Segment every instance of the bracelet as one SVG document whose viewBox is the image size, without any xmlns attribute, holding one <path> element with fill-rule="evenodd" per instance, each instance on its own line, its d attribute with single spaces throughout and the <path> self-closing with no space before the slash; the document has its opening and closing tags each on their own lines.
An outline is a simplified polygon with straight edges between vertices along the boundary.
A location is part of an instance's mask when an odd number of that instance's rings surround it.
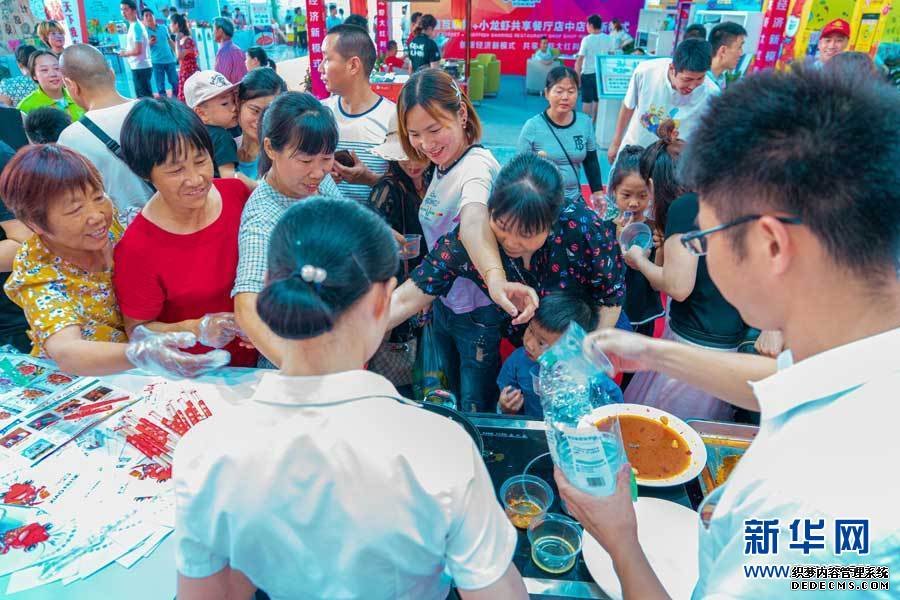
<svg viewBox="0 0 900 600">
<path fill-rule="evenodd" d="M 485 270 L 482 274 L 483 279 L 487 280 L 487 277 L 488 273 L 494 270 L 504 271 L 504 268 L 501 266 L 494 266 Z"/>
</svg>

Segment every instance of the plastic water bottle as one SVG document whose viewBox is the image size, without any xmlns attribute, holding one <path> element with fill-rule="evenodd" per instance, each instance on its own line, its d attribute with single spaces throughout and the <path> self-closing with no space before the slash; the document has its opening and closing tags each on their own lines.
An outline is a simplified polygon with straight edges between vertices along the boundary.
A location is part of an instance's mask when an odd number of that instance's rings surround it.
<svg viewBox="0 0 900 600">
<path fill-rule="evenodd" d="M 580 326 L 573 322 L 559 340 L 538 359 L 541 366 L 540 377 L 541 399 L 545 417 L 548 443 L 553 461 L 565 474 L 571 483 L 584 492 L 597 496 L 611 495 L 615 490 L 617 473 L 626 459 L 618 419 L 607 419 L 602 430 L 592 423 L 580 424 L 581 419 L 600 406 L 622 402 L 621 391 L 602 369 L 584 355 L 582 345 L 586 334 Z"/>
</svg>

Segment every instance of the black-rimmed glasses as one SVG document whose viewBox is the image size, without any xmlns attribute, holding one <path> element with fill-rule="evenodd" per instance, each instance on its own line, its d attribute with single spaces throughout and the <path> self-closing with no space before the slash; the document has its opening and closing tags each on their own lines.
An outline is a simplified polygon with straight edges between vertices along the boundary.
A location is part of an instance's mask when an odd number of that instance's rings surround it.
<svg viewBox="0 0 900 600">
<path fill-rule="evenodd" d="M 751 221 L 757 220 L 765 216 L 772 216 L 772 215 L 753 214 L 740 217 L 730 222 L 723 224 L 704 230 L 693 231 L 683 235 L 681 239 L 681 243 L 692 255 L 699 256 L 703 256 L 707 254 L 708 248 L 707 236 Z M 798 217 L 788 217 L 774 216 L 772 217 L 785 224 L 798 225 L 802 224 L 802 220 Z"/>
</svg>

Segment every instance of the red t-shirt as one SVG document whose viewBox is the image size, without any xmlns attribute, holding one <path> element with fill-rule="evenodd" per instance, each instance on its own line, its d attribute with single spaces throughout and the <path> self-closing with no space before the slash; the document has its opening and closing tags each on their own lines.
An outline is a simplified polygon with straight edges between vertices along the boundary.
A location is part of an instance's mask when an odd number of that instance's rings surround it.
<svg viewBox="0 0 900 600">
<path fill-rule="evenodd" d="M 122 314 L 134 320 L 151 320 L 168 323 L 200 318 L 209 313 L 235 311 L 230 293 L 234 283 L 238 261 L 238 236 L 242 212 L 250 193 L 246 186 L 238 179 L 214 179 L 213 184 L 222 196 L 222 210 L 220 216 L 206 228 L 191 234 L 175 234 L 162 229 L 139 214 L 127 229 L 115 248 L 113 281 Z M 240 346 L 237 339 L 226 347 L 232 357 L 231 366 L 256 367 L 257 351 Z M 194 353 L 208 352 L 209 348 L 198 344 L 187 351 Z"/>
<path fill-rule="evenodd" d="M 406 61 L 396 56 L 385 57 L 384 63 L 388 68 L 388 72 L 393 72 L 394 69 L 402 69 Z"/>
</svg>

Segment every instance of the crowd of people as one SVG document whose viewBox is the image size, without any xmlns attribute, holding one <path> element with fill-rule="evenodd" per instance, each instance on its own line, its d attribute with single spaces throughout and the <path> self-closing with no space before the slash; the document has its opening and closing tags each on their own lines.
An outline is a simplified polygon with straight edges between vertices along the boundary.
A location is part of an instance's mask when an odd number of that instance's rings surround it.
<svg viewBox="0 0 900 600">
<path fill-rule="evenodd" d="M 523 124 L 516 157 L 503 166 L 481 142 L 483 127 L 475 108 L 451 75 L 433 67 L 433 20 L 421 15 L 410 43 L 414 71 L 395 104 L 373 92 L 369 82 L 377 52 L 366 29 L 336 23 L 324 38 L 320 73 L 330 98 L 290 91 L 263 54 L 239 59 L 227 19 L 215 26 L 225 53 L 215 69 L 172 80 L 169 64 L 190 62 L 190 34 L 182 14 L 168 15 L 172 40 L 145 10 L 140 28 L 133 1 L 122 0 L 136 85 L 146 92 L 155 72 L 160 97 L 125 98 L 102 54 L 87 44 L 21 54 L 37 86 L 20 101 L 33 143 L 15 152 L 0 145 L 4 284 L 2 341 L 55 361 L 70 374 L 101 375 L 138 369 L 194 377 L 225 366 L 266 368 L 252 400 L 221 419 L 199 426 L 179 444 L 175 461 L 179 598 L 245 597 L 258 587 L 275 597 L 296 597 L 313 588 L 320 596 L 445 598 L 451 577 L 464 598 L 526 598 L 525 587 L 512 559 L 517 542 L 474 443 L 456 425 L 398 401 L 408 381 L 383 377 L 392 345 L 420 338 L 422 324 L 461 410 L 543 417 L 531 377 L 538 358 L 574 322 L 591 331 L 585 350 L 605 352 L 619 371 L 637 373 L 609 389 L 614 398 L 658 407 L 683 418 L 734 419 L 736 408 L 763 418 L 761 434 L 706 514 L 698 596 L 775 597 L 774 582 L 735 578 L 742 554 L 742 519 L 796 515 L 872 515 L 872 561 L 897 565 L 897 518 L 891 502 L 865 493 L 898 453 L 891 420 L 865 420 L 860 414 L 879 414 L 897 383 L 900 320 L 898 94 L 869 70 L 843 68 L 830 40 L 845 32 L 839 24 L 822 33 L 820 63 L 723 84 L 742 53 L 746 31 L 729 22 L 679 44 L 671 58 L 642 62 L 630 82 L 608 157 L 613 169 L 604 187 L 591 113 L 589 62 L 551 69 L 546 82 L 547 109 Z M 638 542 L 626 471 L 614 497 L 587 497 L 556 475 L 571 513 L 609 550 L 627 598 L 666 597 Z M 633 223 L 645 223 L 653 233 L 650 247 L 620 247 L 619 233 Z M 849 435 L 868 459 L 852 460 L 821 444 Z M 839 501 L 826 492 L 835 461 L 849 479 Z M 418 234 L 425 242 L 401 262 L 397 249 Z M 735 352 L 753 339 L 751 326 L 761 331 L 755 356 Z M 168 49 L 165 60 L 141 62 L 156 43 Z M 603 26 L 596 14 L 587 21 L 591 36 Z M 504 339 L 517 349 L 503 360 Z"/>
</svg>

